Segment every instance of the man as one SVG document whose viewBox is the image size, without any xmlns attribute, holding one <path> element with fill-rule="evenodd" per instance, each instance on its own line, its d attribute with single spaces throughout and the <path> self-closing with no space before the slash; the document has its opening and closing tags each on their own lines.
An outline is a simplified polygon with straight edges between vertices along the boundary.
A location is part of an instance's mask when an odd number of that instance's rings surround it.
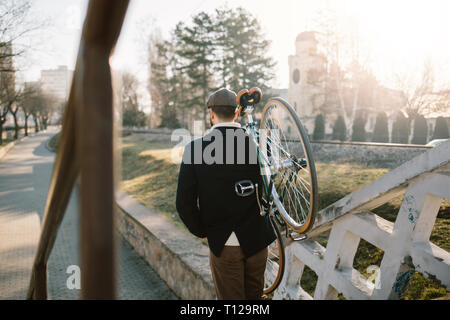
<svg viewBox="0 0 450 320">
<path fill-rule="evenodd" d="M 189 143 L 185 149 L 180 169 L 176 201 L 176 206 L 180 217 L 191 233 L 200 238 L 207 238 L 210 249 L 210 265 L 218 299 L 261 299 L 264 286 L 264 276 L 268 252 L 267 246 L 275 240 L 276 236 L 268 218 L 261 216 L 256 194 L 262 195 L 262 180 L 259 166 L 256 159 L 256 151 L 244 129 L 233 121 L 237 104 L 235 93 L 223 88 L 212 94 L 207 101 L 207 107 L 210 111 L 211 131 L 203 137 Z"/>
</svg>

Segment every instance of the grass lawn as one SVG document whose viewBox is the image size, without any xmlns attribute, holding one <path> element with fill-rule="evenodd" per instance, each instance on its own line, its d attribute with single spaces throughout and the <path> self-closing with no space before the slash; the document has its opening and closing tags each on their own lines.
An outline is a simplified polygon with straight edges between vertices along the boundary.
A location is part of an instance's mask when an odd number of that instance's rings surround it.
<svg viewBox="0 0 450 320">
<path fill-rule="evenodd" d="M 157 211 L 166 215 L 178 224 L 184 226 L 178 216 L 175 205 L 175 194 L 176 194 L 179 165 L 174 164 L 171 160 L 172 145 L 166 143 L 142 141 L 138 135 L 133 135 L 123 139 L 122 144 L 122 179 L 121 185 L 124 190 L 132 195 L 137 200 L 148 207 L 154 208 Z"/>
<path fill-rule="evenodd" d="M 172 163 L 173 148 L 174 144 L 164 142 L 152 141 L 145 136 L 137 134 L 122 138 L 122 188 L 143 204 L 169 217 L 178 225 L 184 228 L 176 213 L 175 202 L 179 165 Z M 319 191 L 319 210 L 327 206 L 376 179 L 389 171 L 388 169 L 370 168 L 360 165 L 344 163 L 316 163 L 317 168 Z M 445 296 L 447 292 L 443 286 L 416 273 L 404 299 L 430 299 Z M 434 227 L 430 240 L 445 250 L 450 251 L 450 202 L 443 202 Z M 355 258 L 353 267 L 367 277 L 371 276 L 367 271 L 367 267 L 371 265 L 380 265 L 384 252 L 361 239 Z M 394 222 L 401 203 L 402 197 L 400 197 L 374 210 L 376 214 L 390 221 Z M 317 277 L 312 270 L 306 269 L 302 278 L 301 284 L 306 291 L 312 294 L 316 285 Z M 326 246 L 327 242 L 326 234 L 318 240 L 322 245 Z M 179 155 L 183 150 L 179 149 L 174 152 Z"/>
<path fill-rule="evenodd" d="M 60 137 L 61 133 L 60 132 L 52 136 L 52 137 L 48 143 L 48 145 L 49 149 L 53 152 L 56 152 L 58 147 Z"/>
</svg>

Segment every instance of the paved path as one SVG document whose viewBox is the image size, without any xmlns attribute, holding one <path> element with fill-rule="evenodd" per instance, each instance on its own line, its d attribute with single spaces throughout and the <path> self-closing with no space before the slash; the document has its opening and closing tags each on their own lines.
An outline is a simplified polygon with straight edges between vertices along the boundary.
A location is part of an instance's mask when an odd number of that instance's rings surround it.
<svg viewBox="0 0 450 320">
<path fill-rule="evenodd" d="M 15 146 L 0 162 L 0 299 L 24 299 L 28 287 L 32 263 L 37 245 L 54 159 L 54 154 L 47 150 L 46 145 L 49 138 L 56 132 L 50 128 L 48 131 L 26 139 Z M 68 289 L 66 283 L 70 274 L 66 273 L 69 266 L 78 264 L 78 236 L 77 191 L 75 188 L 59 232 L 48 265 L 48 287 L 50 299 L 77 299 L 80 291 L 76 289 Z M 177 299 L 165 283 L 133 250 L 126 241 L 119 237 L 119 277 L 118 282 L 120 299 Z"/>
</svg>

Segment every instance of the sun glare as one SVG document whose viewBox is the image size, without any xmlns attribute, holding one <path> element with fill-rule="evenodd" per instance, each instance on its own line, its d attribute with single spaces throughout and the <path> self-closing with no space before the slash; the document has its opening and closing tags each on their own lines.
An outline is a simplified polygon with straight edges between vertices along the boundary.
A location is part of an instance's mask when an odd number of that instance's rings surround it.
<svg viewBox="0 0 450 320">
<path fill-rule="evenodd" d="M 368 44 L 368 50 L 372 61 L 373 67 L 377 73 L 384 73 L 384 77 L 390 77 L 389 73 L 404 71 L 408 69 L 413 72 L 415 68 L 422 68 L 424 60 L 429 59 L 436 66 L 445 67 L 448 63 L 448 59 L 450 55 L 450 25 L 449 21 L 450 9 L 450 1 L 389 1 L 385 0 L 369 1 L 348 0 L 340 3 L 342 12 L 339 18 L 346 19 L 348 28 L 357 28 L 358 35 L 361 41 Z"/>
</svg>

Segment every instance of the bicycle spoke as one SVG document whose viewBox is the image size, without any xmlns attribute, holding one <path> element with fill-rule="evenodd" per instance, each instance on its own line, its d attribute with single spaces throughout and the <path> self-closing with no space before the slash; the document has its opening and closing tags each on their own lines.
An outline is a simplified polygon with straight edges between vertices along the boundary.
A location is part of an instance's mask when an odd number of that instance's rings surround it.
<svg viewBox="0 0 450 320">
<path fill-rule="evenodd" d="M 310 186 L 309 182 L 301 177 L 297 174 L 296 175 L 298 178 L 300 182 L 305 188 L 305 189 L 309 191 Z"/>
<path fill-rule="evenodd" d="M 305 171 L 309 176 L 310 172 L 305 168 L 304 168 L 293 159 L 292 160 L 292 155 L 288 152 L 282 147 L 281 146 L 277 146 L 286 156 L 289 159 L 295 163 L 295 165 L 297 165 L 300 169 L 301 170 Z M 271 141 L 273 140 L 268 140 Z"/>
<path fill-rule="evenodd" d="M 309 211 L 309 206 L 310 208 L 309 202 L 305 197 L 302 191 L 301 194 L 296 187 L 293 188 L 294 194 L 298 194 L 304 201 L 306 205 L 308 210 L 306 211 Z M 303 210 L 303 206 L 301 204 L 301 200 L 297 197 L 296 196 L 299 205 L 302 212 L 303 217 L 306 221 L 307 217 L 307 215 L 305 215 L 305 211 Z M 301 187 L 300 190 L 302 190 Z"/>
<path fill-rule="evenodd" d="M 289 208 L 291 212 L 295 212 L 295 216 L 298 218 L 299 218 L 299 216 L 296 207 L 295 202 L 294 202 L 292 197 L 291 196 L 291 189 L 289 188 L 286 189 L 290 200 L 292 201 L 288 202 Z M 296 222 L 301 222 L 301 219 L 295 219 L 298 221 Z M 301 206 L 300 207 L 301 209 Z"/>
<path fill-rule="evenodd" d="M 262 131 L 259 135 L 259 140 L 267 153 L 267 157 L 269 161 L 268 165 L 273 174 L 277 174 L 274 180 L 274 187 L 277 197 L 276 204 L 280 206 L 279 211 L 284 217 L 286 221 L 295 230 L 300 229 L 311 221 L 310 217 L 317 204 L 314 202 L 316 198 L 316 185 L 314 164 L 310 154 L 310 148 L 307 138 L 299 121 L 289 106 L 285 102 L 275 99 L 265 106 L 261 129 L 265 129 L 264 136 Z"/>
<path fill-rule="evenodd" d="M 309 212 L 310 207 L 310 203 L 308 199 L 305 194 L 304 189 L 310 194 L 310 190 L 306 186 L 302 177 L 292 170 L 287 169 L 282 172 L 280 177 L 275 180 L 276 187 L 280 190 L 280 200 L 284 203 L 288 204 L 289 210 L 293 210 L 296 214 L 297 222 L 303 222 L 307 220 L 307 212 Z M 300 217 L 296 208 L 298 205 L 300 208 L 301 217 Z M 285 199 L 286 192 L 290 192 L 286 195 L 290 198 L 290 201 Z M 305 203 L 306 208 L 303 208 L 303 203 Z M 297 181 L 301 185 L 297 186 Z"/>
</svg>

